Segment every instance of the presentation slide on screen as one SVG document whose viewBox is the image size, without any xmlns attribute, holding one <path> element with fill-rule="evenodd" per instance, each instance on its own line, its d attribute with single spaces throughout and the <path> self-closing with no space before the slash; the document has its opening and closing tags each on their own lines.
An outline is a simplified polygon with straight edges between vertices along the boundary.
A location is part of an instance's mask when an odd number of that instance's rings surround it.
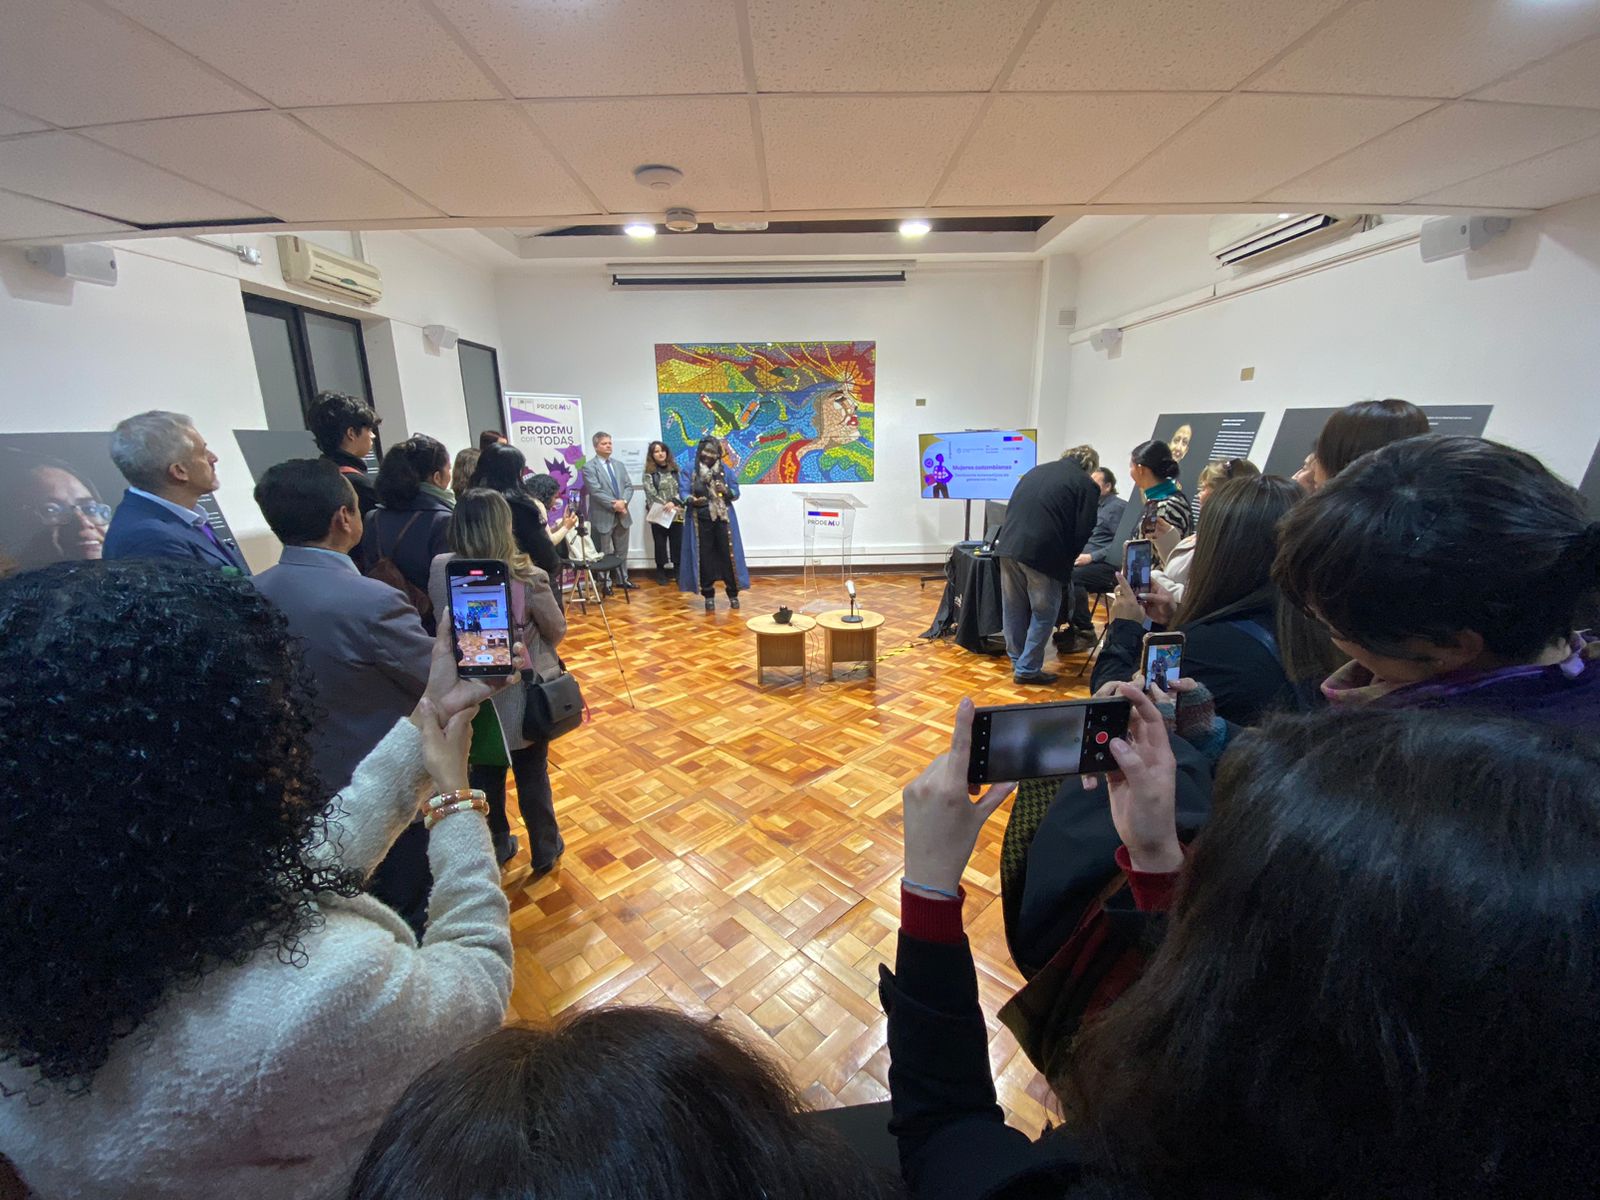
<svg viewBox="0 0 1600 1200">
<path fill-rule="evenodd" d="M 1019 478 L 1037 464 L 1037 431 L 1032 429 L 1017 430 L 971 431 L 919 435 L 921 497 L 933 499 L 1009 499 Z"/>
</svg>

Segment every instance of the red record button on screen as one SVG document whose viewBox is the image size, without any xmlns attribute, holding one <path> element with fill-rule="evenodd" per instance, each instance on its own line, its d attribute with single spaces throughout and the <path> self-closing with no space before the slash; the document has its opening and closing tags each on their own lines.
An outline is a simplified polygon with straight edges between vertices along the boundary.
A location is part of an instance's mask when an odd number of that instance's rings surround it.
<svg viewBox="0 0 1600 1200">
<path fill-rule="evenodd" d="M 1108 733 L 1104 731 L 1096 732 L 1095 739 L 1096 743 L 1100 745 L 1105 745 L 1109 739 Z"/>
</svg>

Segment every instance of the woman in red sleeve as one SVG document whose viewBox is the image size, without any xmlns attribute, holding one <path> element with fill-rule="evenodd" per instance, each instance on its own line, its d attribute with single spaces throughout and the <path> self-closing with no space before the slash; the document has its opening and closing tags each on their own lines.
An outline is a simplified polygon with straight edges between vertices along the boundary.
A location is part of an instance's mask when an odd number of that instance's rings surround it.
<svg viewBox="0 0 1600 1200">
<path fill-rule="evenodd" d="M 973 708 L 961 703 L 950 749 L 904 791 L 906 876 L 896 969 L 883 969 L 879 993 L 889 1019 L 892 1126 L 912 1196 L 1003 1200 L 1038 1197 L 1504 1197 L 1593 1194 L 1600 1171 L 1600 834 L 1600 754 L 1592 744 L 1541 726 L 1446 712 L 1361 710 L 1277 721 L 1240 739 L 1221 767 L 1213 816 L 1187 853 L 1175 834 L 1172 753 L 1156 707 L 1129 685 L 1134 714 L 1107 791 L 1133 902 L 1150 920 L 1170 907 L 1164 938 L 1140 981 L 1086 1026 L 1051 1083 L 1077 1121 L 1034 1142 L 1005 1125 L 995 1095 L 972 955 L 961 929 L 961 876 L 983 823 L 1011 789 L 1003 784 L 973 801 L 965 783 Z"/>
</svg>

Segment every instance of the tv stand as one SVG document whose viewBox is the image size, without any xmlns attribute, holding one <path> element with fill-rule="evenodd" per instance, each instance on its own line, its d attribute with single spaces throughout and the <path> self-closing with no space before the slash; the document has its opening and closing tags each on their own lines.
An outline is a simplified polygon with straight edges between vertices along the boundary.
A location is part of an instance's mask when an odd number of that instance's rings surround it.
<svg viewBox="0 0 1600 1200">
<path fill-rule="evenodd" d="M 965 513 L 964 518 L 964 534 L 963 541 L 971 542 L 971 523 L 972 501 L 969 497 L 964 502 Z M 941 581 L 947 579 L 943 573 L 932 575 L 923 575 L 919 577 L 919 590 L 925 587 L 926 582 Z"/>
</svg>

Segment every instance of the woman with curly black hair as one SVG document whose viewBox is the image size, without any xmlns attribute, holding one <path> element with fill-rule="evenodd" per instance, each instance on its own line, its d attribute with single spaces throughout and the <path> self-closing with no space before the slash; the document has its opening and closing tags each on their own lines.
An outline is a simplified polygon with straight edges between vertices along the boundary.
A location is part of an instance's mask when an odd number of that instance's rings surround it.
<svg viewBox="0 0 1600 1200">
<path fill-rule="evenodd" d="M 181 562 L 133 561 L 59 565 L 0 581 L 0 767 L 8 789 L 0 868 L 0 1145 L 38 1197 L 318 1197 L 341 1190 L 382 1117 L 418 1071 L 500 1025 L 512 982 L 508 916 L 479 799 L 464 793 L 470 718 L 489 687 L 457 679 L 448 645 L 439 643 L 424 698 L 378 745 L 331 804 L 311 762 L 308 680 L 283 618 L 249 583 Z M 421 803 L 430 805 L 431 921 L 420 948 L 402 919 L 359 888 Z"/>
</svg>

